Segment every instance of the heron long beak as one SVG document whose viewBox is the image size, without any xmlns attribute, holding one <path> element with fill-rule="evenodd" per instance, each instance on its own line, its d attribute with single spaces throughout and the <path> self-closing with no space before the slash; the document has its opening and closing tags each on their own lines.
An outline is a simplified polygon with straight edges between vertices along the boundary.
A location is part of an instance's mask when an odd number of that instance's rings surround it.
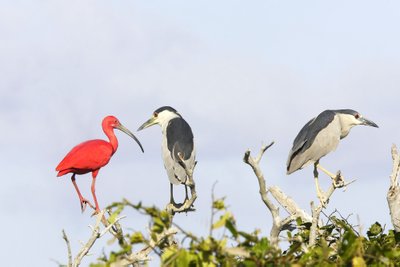
<svg viewBox="0 0 400 267">
<path fill-rule="evenodd" d="M 140 126 L 137 131 L 139 131 L 151 126 L 157 123 L 156 120 L 156 118 L 152 117 Z"/>
<path fill-rule="evenodd" d="M 377 124 L 376 124 L 372 121 L 362 117 L 363 118 L 358 119 L 360 120 L 362 125 L 365 125 L 374 127 L 379 128 Z"/>
<path fill-rule="evenodd" d="M 136 141 L 140 147 L 142 151 L 143 153 L 144 151 L 144 150 L 140 142 L 133 134 L 133 133 L 121 124 L 119 124 L 119 125 L 115 127 L 125 133 Z"/>
</svg>

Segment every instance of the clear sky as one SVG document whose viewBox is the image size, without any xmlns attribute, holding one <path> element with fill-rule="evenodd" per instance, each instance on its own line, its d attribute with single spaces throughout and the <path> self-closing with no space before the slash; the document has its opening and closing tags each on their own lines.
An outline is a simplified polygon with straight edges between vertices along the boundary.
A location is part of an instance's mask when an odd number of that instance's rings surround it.
<svg viewBox="0 0 400 267">
<path fill-rule="evenodd" d="M 258 191 L 257 181 L 250 168 L 241 161 L 247 147 L 256 153 L 263 143 L 276 142 L 263 158 L 262 167 L 269 185 L 277 185 L 309 213 L 311 200 L 316 200 L 311 167 L 286 176 L 285 164 L 293 139 L 304 124 L 325 109 L 352 108 L 378 124 L 381 128 L 355 127 L 334 153 L 327 155 L 320 163 L 333 172 L 340 169 L 347 179 L 358 178 L 345 192 L 336 191 L 325 212 L 330 213 L 336 209 L 355 223 L 360 222 L 364 229 L 376 221 L 391 227 L 386 198 L 391 168 L 391 143 L 400 144 L 399 116 L 400 82 L 400 3 L 396 1 L 241 1 L 135 1 L 72 0 L 14 1 L 2 0 L 0 4 L 0 123 L 3 129 L 0 133 L 2 181 L 0 196 L 3 210 L 0 225 L 2 232 L 1 252 L 6 253 L 4 266 L 54 266 L 52 259 L 65 263 L 67 252 L 60 230 L 65 229 L 71 240 L 73 253 L 79 249 L 79 240 L 86 240 L 93 220 L 88 212 L 81 214 L 78 199 L 68 176 L 56 178 L 55 166 L 73 146 L 87 139 L 105 138 L 101 128 L 101 119 L 108 114 L 116 115 L 126 127 L 134 131 L 160 106 L 169 105 L 177 109 L 192 127 L 195 136 L 198 163 L 195 173 L 198 195 L 195 213 L 176 216 L 175 221 L 186 229 L 199 234 L 207 234 L 209 224 L 211 186 L 217 180 L 216 196 L 225 196 L 241 230 L 261 229 L 263 235 L 268 235 L 271 226 L 270 213 L 262 203 Z M 162 207 L 169 201 L 169 185 L 161 158 L 161 129 L 155 126 L 136 134 L 144 146 L 145 155 L 129 137 L 119 132 L 120 147 L 108 165 L 100 171 L 97 184 L 97 193 L 101 207 L 125 197 L 132 201 Z M 145 230 L 148 221 L 128 210 L 124 226 L 139 230 Z M 82 193 L 90 199 L 90 174 L 76 178 Z M 96 244 L 84 265 L 96 259 L 106 245 L 106 238 Z M 323 188 L 329 187 L 329 178 L 321 177 Z M 177 199 L 182 195 L 183 188 L 177 188 Z"/>
</svg>

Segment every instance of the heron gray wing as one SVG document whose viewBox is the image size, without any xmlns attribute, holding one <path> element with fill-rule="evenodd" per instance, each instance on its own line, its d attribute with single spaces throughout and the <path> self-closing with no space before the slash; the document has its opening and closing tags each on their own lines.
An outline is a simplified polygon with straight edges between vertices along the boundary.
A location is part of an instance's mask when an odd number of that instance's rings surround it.
<svg viewBox="0 0 400 267">
<path fill-rule="evenodd" d="M 188 160 L 190 158 L 194 148 L 193 139 L 193 134 L 191 129 L 188 123 L 184 119 L 179 117 L 180 118 L 175 118 L 170 121 L 167 130 L 167 139 L 168 149 L 171 153 L 172 158 L 178 159 L 178 153 L 181 153 L 184 160 Z"/>
<path fill-rule="evenodd" d="M 331 110 L 326 110 L 321 113 L 315 118 L 311 120 L 301 129 L 299 133 L 296 137 L 293 143 L 293 146 L 290 152 L 287 165 L 289 169 L 290 163 L 295 156 L 300 152 L 307 150 L 312 144 L 317 135 L 320 131 L 326 127 L 334 120 L 335 112 Z"/>
</svg>

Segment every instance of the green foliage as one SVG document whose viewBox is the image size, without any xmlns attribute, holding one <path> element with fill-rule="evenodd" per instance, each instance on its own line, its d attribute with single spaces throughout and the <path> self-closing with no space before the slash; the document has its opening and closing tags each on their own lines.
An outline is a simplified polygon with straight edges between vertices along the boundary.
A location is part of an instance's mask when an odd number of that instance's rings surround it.
<svg viewBox="0 0 400 267">
<path fill-rule="evenodd" d="M 134 247 L 145 247 L 152 242 L 154 243 L 153 251 L 160 257 L 160 261 L 163 266 L 235 266 L 348 266 L 400 266 L 400 234 L 390 230 L 385 233 L 384 228 L 377 222 L 370 227 L 365 236 L 361 235 L 346 219 L 330 216 L 327 224 L 320 228 L 317 243 L 314 247 L 308 247 L 308 243 L 311 224 L 303 222 L 299 219 L 295 222 L 295 226 L 281 235 L 286 235 L 285 251 L 271 245 L 267 237 L 261 235 L 258 230 L 248 233 L 238 229 L 234 215 L 230 212 L 225 204 L 225 198 L 215 200 L 212 206 L 212 213 L 216 219 L 210 222 L 210 235 L 203 237 L 196 236 L 172 223 L 172 218 L 167 212 L 154 207 L 145 207 L 141 203 L 134 205 L 125 200 L 120 203 L 114 203 L 109 207 L 112 211 L 109 221 L 114 220 L 127 207 L 133 208 L 143 216 L 148 216 L 150 223 L 150 235 L 135 230 L 125 235 L 130 245 L 121 246 L 120 249 L 98 259 L 98 263 L 90 265 L 93 267 L 108 266 L 122 255 L 135 251 Z M 160 240 L 160 236 L 172 227 L 178 227 L 179 231 L 177 236 L 170 236 Z M 178 236 L 182 237 L 183 243 L 176 240 Z"/>
</svg>

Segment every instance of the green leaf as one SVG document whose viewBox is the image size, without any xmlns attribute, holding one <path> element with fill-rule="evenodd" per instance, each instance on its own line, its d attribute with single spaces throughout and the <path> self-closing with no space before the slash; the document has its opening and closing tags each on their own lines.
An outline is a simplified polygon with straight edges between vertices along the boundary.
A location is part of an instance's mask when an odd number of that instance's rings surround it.
<svg viewBox="0 0 400 267">
<path fill-rule="evenodd" d="M 238 236 L 238 232 L 236 228 L 235 222 L 232 217 L 227 220 L 226 219 L 225 226 L 229 231 L 230 231 L 234 238 L 237 238 Z"/>
<path fill-rule="evenodd" d="M 120 214 L 124 208 L 125 207 L 121 204 L 116 205 L 117 209 L 112 213 L 108 219 L 108 222 L 111 224 L 115 222 L 117 218 Z"/>
<path fill-rule="evenodd" d="M 369 238 L 374 237 L 382 233 L 383 230 L 381 226 L 378 222 L 375 222 L 369 229 L 367 232 L 367 234 Z"/>
<path fill-rule="evenodd" d="M 221 216 L 219 220 L 212 225 L 212 229 L 217 229 L 223 226 L 225 226 L 227 220 L 232 217 L 232 214 L 230 212 L 226 212 L 225 214 Z"/>
<path fill-rule="evenodd" d="M 226 208 L 224 202 L 224 198 L 216 200 L 213 203 L 213 209 L 220 210 L 224 210 Z"/>
<path fill-rule="evenodd" d="M 365 267 L 367 266 L 363 258 L 361 257 L 354 257 L 352 260 L 352 266 L 355 267 Z"/>
<path fill-rule="evenodd" d="M 145 239 L 142 233 L 140 232 L 137 232 L 133 233 L 130 237 L 130 243 L 133 244 L 143 243 L 145 240 Z"/>
</svg>

